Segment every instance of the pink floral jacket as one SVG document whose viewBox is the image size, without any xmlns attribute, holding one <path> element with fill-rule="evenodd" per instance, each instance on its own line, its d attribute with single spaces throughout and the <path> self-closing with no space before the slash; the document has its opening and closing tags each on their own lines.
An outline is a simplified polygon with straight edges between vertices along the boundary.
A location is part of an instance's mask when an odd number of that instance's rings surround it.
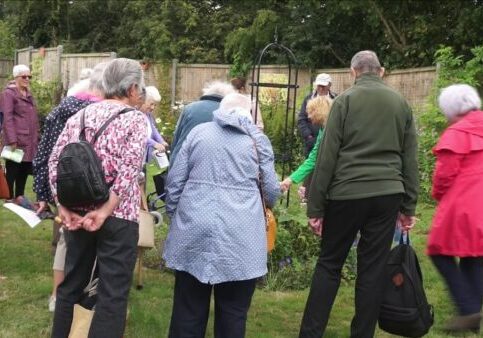
<svg viewBox="0 0 483 338">
<path fill-rule="evenodd" d="M 107 183 L 112 184 L 111 189 L 121 200 L 120 204 L 114 211 L 112 216 L 132 221 L 137 222 L 139 217 L 140 192 L 137 180 L 142 167 L 143 160 L 147 137 L 147 129 L 144 114 L 136 110 L 121 114 L 118 118 L 114 119 L 99 137 L 93 148 L 101 160 Z M 67 144 L 78 141 L 80 130 L 80 114 L 81 110 L 68 120 L 53 149 L 49 162 L 49 179 L 54 198 L 57 196 L 56 189 L 57 168 L 60 152 Z M 98 129 L 114 114 L 128 107 L 116 101 L 108 100 L 93 104 L 83 109 L 85 113 L 86 137 L 89 141 Z M 83 210 L 88 210 L 93 208 L 87 207 Z"/>
</svg>

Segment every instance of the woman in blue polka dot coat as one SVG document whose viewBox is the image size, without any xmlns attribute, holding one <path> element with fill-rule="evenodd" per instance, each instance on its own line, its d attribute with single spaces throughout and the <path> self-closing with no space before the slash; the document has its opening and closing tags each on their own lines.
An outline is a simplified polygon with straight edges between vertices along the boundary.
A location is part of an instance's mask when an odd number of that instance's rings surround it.
<svg viewBox="0 0 483 338">
<path fill-rule="evenodd" d="M 167 187 L 166 210 L 171 219 L 171 223 L 164 250 L 164 258 L 168 267 L 175 270 L 175 288 L 169 337 L 204 337 L 209 313 L 211 293 L 214 288 L 215 310 L 215 337 L 244 337 L 247 314 L 254 291 L 257 278 L 267 273 L 267 255 L 265 221 L 261 198 L 257 183 L 261 172 L 266 205 L 272 206 L 281 192 L 274 168 L 274 157 L 270 141 L 251 121 L 250 111 L 251 101 L 245 96 L 237 93 L 225 96 L 211 122 L 200 124 L 192 130 L 183 144 L 176 161 L 168 174 Z"/>
</svg>

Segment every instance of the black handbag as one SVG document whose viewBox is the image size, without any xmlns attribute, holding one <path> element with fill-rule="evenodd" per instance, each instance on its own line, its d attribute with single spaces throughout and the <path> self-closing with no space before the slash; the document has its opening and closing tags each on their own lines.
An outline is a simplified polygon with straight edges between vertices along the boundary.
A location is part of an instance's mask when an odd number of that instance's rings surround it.
<svg viewBox="0 0 483 338">
<path fill-rule="evenodd" d="M 423 279 L 418 259 L 415 252 L 409 243 L 409 234 L 404 244 L 403 234 L 401 236 L 399 244 L 391 250 L 385 271 L 384 291 L 378 321 L 380 328 L 389 333 L 406 337 L 422 337 L 427 333 L 433 324 L 434 318 L 433 307 L 428 303 L 423 286 Z"/>
</svg>

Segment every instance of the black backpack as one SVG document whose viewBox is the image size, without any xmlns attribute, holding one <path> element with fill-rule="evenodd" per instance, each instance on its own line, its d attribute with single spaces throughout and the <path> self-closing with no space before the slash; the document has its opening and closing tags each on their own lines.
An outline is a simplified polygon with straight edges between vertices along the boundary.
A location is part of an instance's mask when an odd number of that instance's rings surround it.
<svg viewBox="0 0 483 338">
<path fill-rule="evenodd" d="M 385 273 L 384 290 L 378 322 L 381 329 L 392 334 L 408 337 L 422 337 L 427 333 L 433 324 L 434 318 L 433 307 L 428 303 L 423 286 L 423 281 L 420 266 L 415 252 L 409 244 L 409 234 L 405 244 L 402 235 L 399 244 L 391 250 L 387 264 Z"/>
<path fill-rule="evenodd" d="M 98 138 L 111 122 L 121 114 L 134 110 L 133 108 L 126 108 L 109 118 L 98 130 L 90 142 L 87 141 L 85 135 L 85 110 L 81 111 L 80 122 L 81 130 L 79 136 L 79 141 L 68 144 L 61 151 L 57 167 L 57 194 L 59 203 L 64 206 L 69 208 L 95 204 L 101 204 L 107 201 L 109 197 L 109 185 L 107 184 L 101 162 L 93 147 Z"/>
</svg>

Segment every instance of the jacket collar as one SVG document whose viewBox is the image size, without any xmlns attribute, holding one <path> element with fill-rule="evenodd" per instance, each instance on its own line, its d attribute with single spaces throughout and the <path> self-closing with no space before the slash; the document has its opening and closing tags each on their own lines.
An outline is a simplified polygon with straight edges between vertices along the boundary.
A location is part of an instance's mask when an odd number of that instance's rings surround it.
<svg viewBox="0 0 483 338">
<path fill-rule="evenodd" d="M 221 102 L 222 98 L 221 96 L 215 95 L 203 95 L 202 97 L 201 95 L 200 101 L 208 100 L 210 101 Z"/>
<path fill-rule="evenodd" d="M 383 83 L 381 77 L 375 74 L 369 73 L 363 73 L 363 74 L 356 78 L 355 83 L 356 84 L 376 82 Z"/>
</svg>

